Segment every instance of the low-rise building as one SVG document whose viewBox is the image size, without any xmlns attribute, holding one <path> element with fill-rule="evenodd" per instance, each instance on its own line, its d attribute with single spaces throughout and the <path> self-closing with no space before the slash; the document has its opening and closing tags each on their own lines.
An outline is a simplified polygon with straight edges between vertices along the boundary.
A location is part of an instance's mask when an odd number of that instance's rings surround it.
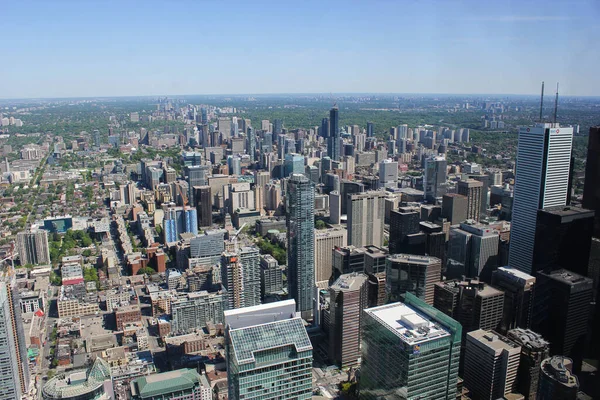
<svg viewBox="0 0 600 400">
<path fill-rule="evenodd" d="M 178 399 L 205 400 L 212 400 L 212 392 L 206 376 L 198 374 L 194 369 L 180 369 L 138 378 L 133 380 L 130 385 L 133 400 L 151 400 Z"/>
<path fill-rule="evenodd" d="M 136 305 L 128 305 L 130 306 L 125 306 L 117 308 L 114 313 L 115 314 L 116 324 L 117 330 L 122 331 L 125 325 L 125 324 L 135 322 L 141 321 L 141 313 L 140 308 Z"/>
</svg>

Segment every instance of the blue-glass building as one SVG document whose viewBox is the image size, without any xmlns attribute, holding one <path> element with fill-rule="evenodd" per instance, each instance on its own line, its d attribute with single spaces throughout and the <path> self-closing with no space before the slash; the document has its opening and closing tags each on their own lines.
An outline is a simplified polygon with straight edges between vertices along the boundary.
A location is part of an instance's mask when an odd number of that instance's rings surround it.
<svg viewBox="0 0 600 400">
<path fill-rule="evenodd" d="M 285 155 L 284 166 L 284 177 L 288 177 L 293 174 L 303 174 L 305 171 L 304 162 L 304 158 L 301 154 L 289 153 Z"/>
<path fill-rule="evenodd" d="M 171 209 L 166 211 L 163 223 L 165 243 L 172 243 L 179 240 L 179 235 L 183 233 L 191 233 L 197 236 L 198 230 L 197 212 L 195 208 L 187 208 L 185 211 L 181 208 L 177 209 Z"/>
</svg>

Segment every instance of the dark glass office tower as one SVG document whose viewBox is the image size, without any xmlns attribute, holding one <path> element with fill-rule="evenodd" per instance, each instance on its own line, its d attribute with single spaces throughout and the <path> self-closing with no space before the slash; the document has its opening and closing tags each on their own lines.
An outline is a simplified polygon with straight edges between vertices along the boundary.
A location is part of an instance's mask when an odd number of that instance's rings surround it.
<svg viewBox="0 0 600 400">
<path fill-rule="evenodd" d="M 319 132 L 320 136 L 324 138 L 328 138 L 329 136 L 329 119 L 327 118 L 323 118 L 322 120 L 321 127 Z"/>
<path fill-rule="evenodd" d="M 210 186 L 197 186 L 193 188 L 194 197 L 196 200 L 195 206 L 197 211 L 198 225 L 200 227 L 210 227 L 212 224 L 212 194 Z"/>
<path fill-rule="evenodd" d="M 283 129 L 283 121 L 280 119 L 275 119 L 273 122 L 273 133 L 276 134 L 281 134 Z"/>
<path fill-rule="evenodd" d="M 424 254 L 426 247 L 426 237 L 424 234 L 420 235 L 420 214 L 416 210 L 400 208 L 398 211 L 391 211 L 390 216 L 390 229 L 389 246 L 390 254 L 404 253 L 413 254 Z"/>
<path fill-rule="evenodd" d="M 371 122 L 367 122 L 367 127 L 366 129 L 367 137 L 373 137 L 374 135 L 374 124 Z"/>
<path fill-rule="evenodd" d="M 315 291 L 314 266 L 314 215 L 315 193 L 313 184 L 304 174 L 292 174 L 288 180 L 286 194 L 286 209 L 288 272 L 288 295 L 295 300 L 297 310 L 303 313 L 303 318 L 309 319 L 313 305 L 313 295 Z"/>
<path fill-rule="evenodd" d="M 594 237 L 600 237 L 600 126 L 590 127 L 588 143 L 588 149 L 585 174 L 585 183 L 582 203 L 583 207 L 596 211 L 595 217 L 594 232 Z"/>
<path fill-rule="evenodd" d="M 533 258 L 533 272 L 545 270 L 554 270 L 564 268 L 584 276 L 588 276 L 588 266 L 590 255 L 591 242 L 594 226 L 594 211 L 572 206 L 558 206 L 538 211 Z"/>
<path fill-rule="evenodd" d="M 574 358 L 574 370 L 577 374 L 580 371 L 588 326 L 588 321 L 593 290 L 593 280 L 563 269 L 547 272 L 538 272 L 537 277 L 534 309 L 532 320 L 532 330 L 539 333 L 550 342 L 551 354 L 559 354 Z"/>
<path fill-rule="evenodd" d="M 335 161 L 339 160 L 341 154 L 340 141 L 339 118 L 339 110 L 337 106 L 335 106 L 330 110 L 329 127 L 329 135 L 327 153 L 330 158 Z"/>
</svg>

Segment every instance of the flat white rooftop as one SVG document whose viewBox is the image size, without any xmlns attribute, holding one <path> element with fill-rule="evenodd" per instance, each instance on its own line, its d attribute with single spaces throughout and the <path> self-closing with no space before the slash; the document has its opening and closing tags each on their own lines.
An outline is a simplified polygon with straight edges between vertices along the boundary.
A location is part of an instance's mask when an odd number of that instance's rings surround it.
<svg viewBox="0 0 600 400">
<path fill-rule="evenodd" d="M 411 345 L 423 343 L 445 337 L 450 336 L 450 332 L 438 323 L 432 321 L 425 315 L 402 303 L 395 303 L 368 309 L 364 310 L 388 329 L 393 332 L 405 343 Z"/>
<path fill-rule="evenodd" d="M 296 311 L 296 305 L 293 299 L 247 307 L 224 311 L 225 323 L 232 329 L 240 328 L 258 325 L 289 319 L 295 317 Z"/>
<path fill-rule="evenodd" d="M 532 279 L 535 281 L 535 277 L 517 269 L 509 266 L 502 266 L 504 267 L 499 267 L 498 270 L 502 271 L 508 274 L 509 274 L 526 281 Z"/>
</svg>

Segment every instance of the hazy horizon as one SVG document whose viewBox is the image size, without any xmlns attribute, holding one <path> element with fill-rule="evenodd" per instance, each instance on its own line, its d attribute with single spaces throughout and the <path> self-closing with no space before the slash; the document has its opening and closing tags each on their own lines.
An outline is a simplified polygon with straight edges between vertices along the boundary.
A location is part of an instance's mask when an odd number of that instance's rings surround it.
<svg viewBox="0 0 600 400">
<path fill-rule="evenodd" d="M 340 93 L 470 95 L 537 95 L 541 81 L 547 82 L 547 93 L 560 81 L 561 96 L 600 96 L 600 79 L 595 68 L 600 62 L 596 41 L 599 36 L 600 3 L 593 0 L 568 1 L 550 0 L 491 2 L 466 1 L 456 2 L 436 1 L 402 2 L 385 1 L 361 2 L 330 1 L 326 3 L 310 0 L 300 3 L 265 1 L 196 2 L 183 0 L 178 2 L 9 2 L 3 5 L 3 31 L 7 33 L 0 38 L 5 55 L 0 71 L 3 82 L 0 99 L 23 99 L 176 96 Z"/>
<path fill-rule="evenodd" d="M 200 97 L 286 97 L 304 97 L 317 96 L 328 97 L 333 96 L 335 101 L 337 97 L 354 96 L 377 96 L 388 97 L 392 96 L 409 97 L 463 97 L 467 98 L 472 97 L 509 97 L 531 98 L 539 101 L 540 93 L 535 94 L 467 93 L 397 93 L 391 92 L 387 93 L 381 92 L 346 92 L 334 93 L 326 92 L 304 93 L 300 92 L 294 93 L 285 93 L 222 93 L 200 94 L 150 94 L 146 95 L 86 96 L 50 97 L 5 98 L 0 97 L 0 101 L 4 102 L 9 101 L 61 100 L 98 100 L 129 99 L 133 100 L 138 99 L 146 99 L 167 98 L 172 99 Z M 600 98 L 600 95 L 567 95 L 559 94 L 559 98 L 580 98 L 589 99 Z M 554 101 L 555 89 L 549 92 L 546 85 L 544 97 L 545 101 L 551 100 Z"/>
</svg>

